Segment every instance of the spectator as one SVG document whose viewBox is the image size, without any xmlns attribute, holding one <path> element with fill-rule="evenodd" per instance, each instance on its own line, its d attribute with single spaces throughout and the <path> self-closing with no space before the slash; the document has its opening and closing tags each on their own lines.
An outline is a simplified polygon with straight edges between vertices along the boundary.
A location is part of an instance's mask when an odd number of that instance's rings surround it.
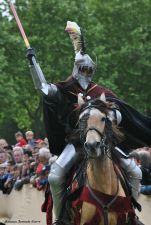
<svg viewBox="0 0 151 225">
<path fill-rule="evenodd" d="M 4 149 L 8 148 L 8 144 L 6 140 L 4 139 L 0 139 L 0 149 L 2 150 L 6 150 Z"/>
<path fill-rule="evenodd" d="M 14 175 L 14 170 L 15 162 L 13 161 L 9 161 L 7 164 L 6 168 L 5 177 L 6 179 L 4 183 L 3 189 L 3 193 L 6 194 L 10 194 L 11 191 L 15 182 Z"/>
<path fill-rule="evenodd" d="M 8 158 L 7 159 L 7 154 L 4 150 L 0 150 L 0 164 L 7 164 Z"/>
<path fill-rule="evenodd" d="M 34 147 L 35 145 L 34 133 L 32 131 L 28 131 L 25 133 L 26 139 L 27 141 L 30 146 Z"/>
<path fill-rule="evenodd" d="M 51 156 L 50 150 L 48 148 L 44 147 L 40 149 L 39 152 L 39 161 L 44 165 L 45 165 L 49 164 L 49 160 Z"/>
<path fill-rule="evenodd" d="M 30 161 L 26 160 L 23 160 L 22 173 L 21 178 L 30 177 Z"/>
<path fill-rule="evenodd" d="M 32 147 L 32 146 L 28 144 L 24 146 L 23 149 L 26 150 L 31 151 L 32 152 L 34 147 Z"/>
<path fill-rule="evenodd" d="M 35 164 L 34 159 L 32 157 L 32 152 L 27 150 L 24 150 L 23 161 L 22 177 L 30 177 L 34 174 Z"/>
<path fill-rule="evenodd" d="M 7 154 L 8 161 L 15 161 L 14 158 L 14 156 L 12 150 L 10 150 L 6 152 Z"/>
<path fill-rule="evenodd" d="M 27 161 L 31 159 L 32 159 L 32 152 L 30 150 L 26 149 L 24 149 L 23 158 L 23 160 L 27 160 Z"/>
<path fill-rule="evenodd" d="M 21 147 L 26 145 L 27 143 L 25 139 L 24 140 L 23 135 L 20 131 L 16 133 L 15 136 L 17 142 L 16 146 L 17 146 Z"/>
<path fill-rule="evenodd" d="M 36 179 L 36 187 L 38 190 L 42 190 L 46 188 L 46 186 L 48 183 L 48 175 L 49 171 L 44 169 L 43 168 L 40 174 L 39 173 L 39 177 L 40 178 Z M 50 168 L 49 169 L 50 171 Z"/>
<path fill-rule="evenodd" d="M 44 147 L 48 148 L 48 143 L 46 141 L 39 139 L 35 141 L 35 147 L 39 148 L 39 149 Z"/>
<path fill-rule="evenodd" d="M 133 158 L 135 159 L 137 163 L 140 167 L 142 171 L 141 190 L 140 188 L 140 191 L 141 193 L 147 195 L 151 195 L 151 154 L 148 148 L 140 148 L 142 149 L 138 149 L 134 151 L 130 154 L 131 157 L 135 157 Z"/>
<path fill-rule="evenodd" d="M 37 167 L 35 176 L 31 177 L 30 182 L 35 187 L 39 190 L 40 190 L 44 189 L 48 182 L 48 174 L 50 170 L 49 160 L 51 156 L 50 150 L 45 147 L 44 147 L 40 149 L 38 155 L 39 162 Z"/>
<path fill-rule="evenodd" d="M 37 156 L 39 152 L 39 148 L 35 146 L 32 150 L 32 154 L 34 159 L 36 160 Z"/>
<path fill-rule="evenodd" d="M 35 171 L 35 175 L 34 175 L 30 178 L 30 182 L 35 188 L 37 185 L 37 178 L 38 180 L 43 168 L 43 164 L 39 162 L 39 158 L 38 155 L 35 155 L 35 160 L 36 166 Z"/>
<path fill-rule="evenodd" d="M 135 161 L 138 166 L 140 166 L 141 162 L 139 152 L 141 150 L 135 149 L 137 150 L 133 150 L 129 155 L 132 159 L 133 157 Z"/>
<path fill-rule="evenodd" d="M 14 159 L 17 164 L 22 163 L 23 159 L 23 153 L 24 153 L 22 148 L 20 147 L 14 147 L 13 150 Z"/>
<path fill-rule="evenodd" d="M 14 175 L 15 181 L 21 178 L 21 167 L 17 165 L 15 165 L 14 168 Z"/>
<path fill-rule="evenodd" d="M 48 174 L 50 170 L 50 167 L 49 160 L 51 156 L 50 150 L 48 148 L 44 147 L 40 149 L 39 152 L 39 162 L 44 166 L 41 169 L 41 171 L 39 171 L 39 176 L 37 180 L 36 178 L 36 186 L 38 190 L 41 190 L 45 188 L 48 183 Z"/>
</svg>

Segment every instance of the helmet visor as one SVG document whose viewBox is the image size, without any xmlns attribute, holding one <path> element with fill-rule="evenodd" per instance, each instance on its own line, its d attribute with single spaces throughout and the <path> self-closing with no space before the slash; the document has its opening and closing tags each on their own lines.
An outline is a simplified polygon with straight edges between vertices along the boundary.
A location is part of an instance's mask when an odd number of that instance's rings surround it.
<svg viewBox="0 0 151 225">
<path fill-rule="evenodd" d="M 94 68 L 86 66 L 80 66 L 78 71 L 79 73 L 80 74 L 84 76 L 92 76 L 94 73 Z"/>
</svg>

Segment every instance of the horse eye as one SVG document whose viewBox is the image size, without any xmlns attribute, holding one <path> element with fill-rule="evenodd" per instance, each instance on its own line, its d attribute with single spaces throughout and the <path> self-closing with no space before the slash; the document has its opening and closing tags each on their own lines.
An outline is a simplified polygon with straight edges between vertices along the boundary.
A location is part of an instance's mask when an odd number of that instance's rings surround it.
<svg viewBox="0 0 151 225">
<path fill-rule="evenodd" d="M 101 120 L 102 121 L 104 122 L 106 119 L 106 117 L 102 117 Z"/>
</svg>

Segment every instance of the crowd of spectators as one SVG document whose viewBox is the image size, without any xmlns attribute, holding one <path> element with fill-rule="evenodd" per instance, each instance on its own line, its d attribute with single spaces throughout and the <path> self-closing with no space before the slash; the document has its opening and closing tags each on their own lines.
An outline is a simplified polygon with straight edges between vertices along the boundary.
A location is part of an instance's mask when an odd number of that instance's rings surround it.
<svg viewBox="0 0 151 225">
<path fill-rule="evenodd" d="M 50 151 L 47 139 L 41 140 L 43 139 L 35 139 L 33 131 L 27 131 L 25 134 L 25 139 L 23 134 L 20 131 L 15 134 L 16 144 L 13 146 L 9 145 L 5 139 L 0 139 L 0 190 L 5 194 L 9 194 L 13 188 L 17 190 L 21 189 L 23 185 L 29 183 L 34 187 L 39 190 L 43 190 L 47 186 L 48 180 L 48 176 L 50 169 L 51 165 L 57 160 L 57 156 L 51 154 Z M 142 176 L 140 192 L 146 195 L 151 195 L 151 148 L 147 147 L 136 149 L 130 153 L 130 157 L 134 158 L 137 164 L 141 168 L 142 172 Z"/>
<path fill-rule="evenodd" d="M 45 189 L 48 182 L 48 176 L 50 169 L 51 165 L 54 163 L 57 158 L 57 156 L 51 154 L 49 148 L 47 139 L 41 140 L 43 139 L 35 139 L 33 131 L 27 131 L 25 134 L 25 139 L 23 134 L 20 131 L 15 134 L 16 142 L 14 146 L 9 145 L 5 139 L 0 139 L 0 190 L 5 194 L 10 194 L 12 189 L 20 190 L 24 184 L 29 184 L 36 188 L 36 189 L 41 190 Z"/>
</svg>

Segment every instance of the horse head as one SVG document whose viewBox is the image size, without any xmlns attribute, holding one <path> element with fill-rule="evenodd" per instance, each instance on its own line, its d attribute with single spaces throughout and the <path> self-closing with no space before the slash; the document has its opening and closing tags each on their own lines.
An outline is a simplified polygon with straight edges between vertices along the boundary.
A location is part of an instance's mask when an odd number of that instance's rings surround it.
<svg viewBox="0 0 151 225">
<path fill-rule="evenodd" d="M 79 116 L 79 128 L 81 141 L 84 146 L 85 153 L 87 154 L 88 158 L 94 158 L 102 156 L 107 154 L 107 152 L 110 152 L 112 147 L 115 146 L 116 142 L 119 138 L 121 134 L 118 130 L 116 126 L 113 121 L 110 120 L 110 116 L 111 107 L 112 103 L 110 103 L 106 102 L 105 97 L 103 94 L 101 97 L 93 100 L 91 100 L 85 103 L 83 102 L 81 105 Z"/>
</svg>

